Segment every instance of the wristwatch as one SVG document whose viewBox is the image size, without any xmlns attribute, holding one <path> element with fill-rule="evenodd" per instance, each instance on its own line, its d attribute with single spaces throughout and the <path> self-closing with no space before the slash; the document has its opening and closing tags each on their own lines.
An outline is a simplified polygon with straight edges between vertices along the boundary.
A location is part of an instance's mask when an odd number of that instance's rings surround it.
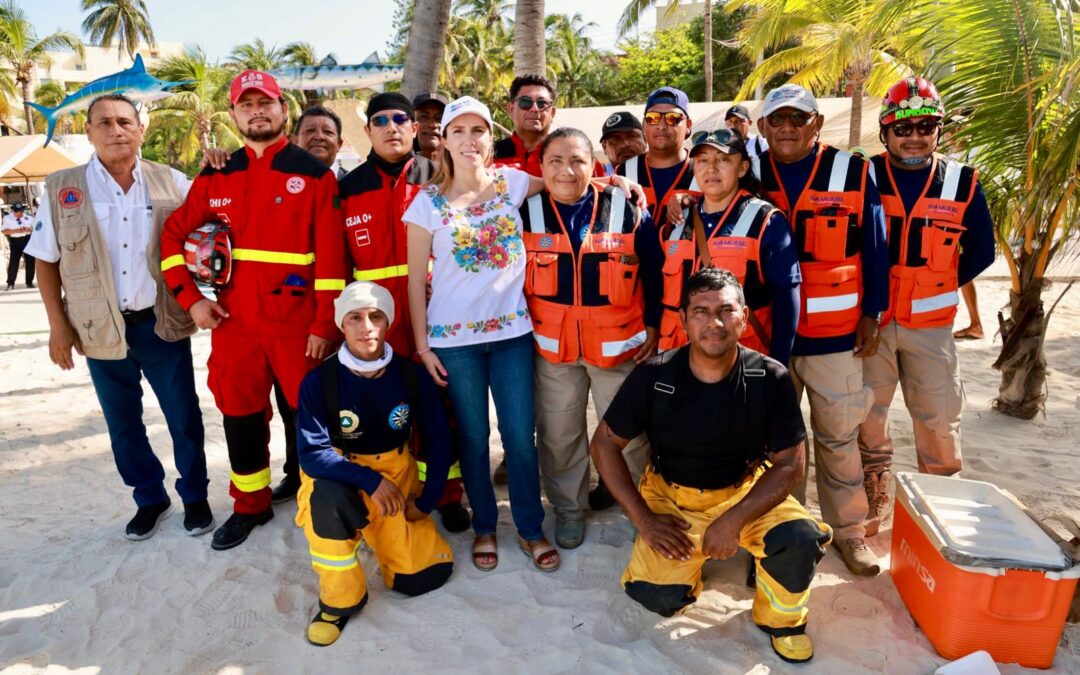
<svg viewBox="0 0 1080 675">
<path fill-rule="evenodd" d="M 880 311 L 876 313 L 870 314 L 863 313 L 865 317 L 873 319 L 876 322 L 880 322 L 880 321 L 884 313 Z"/>
</svg>

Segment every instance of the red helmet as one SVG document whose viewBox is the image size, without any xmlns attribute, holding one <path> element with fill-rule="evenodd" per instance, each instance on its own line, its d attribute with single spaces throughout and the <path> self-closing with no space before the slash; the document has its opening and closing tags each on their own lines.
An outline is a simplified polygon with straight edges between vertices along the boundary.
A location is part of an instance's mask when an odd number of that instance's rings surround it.
<svg viewBox="0 0 1080 675">
<path fill-rule="evenodd" d="M 190 233 L 184 247 L 185 265 L 196 281 L 218 289 L 223 288 L 228 284 L 231 277 L 232 250 L 227 219 L 222 222 L 216 221 L 205 224 Z"/>
<path fill-rule="evenodd" d="M 898 120 L 910 117 L 931 116 L 943 120 L 945 113 L 944 106 L 934 84 L 923 77 L 907 77 L 892 85 L 883 99 L 879 117 L 879 124 L 884 127 Z"/>
</svg>

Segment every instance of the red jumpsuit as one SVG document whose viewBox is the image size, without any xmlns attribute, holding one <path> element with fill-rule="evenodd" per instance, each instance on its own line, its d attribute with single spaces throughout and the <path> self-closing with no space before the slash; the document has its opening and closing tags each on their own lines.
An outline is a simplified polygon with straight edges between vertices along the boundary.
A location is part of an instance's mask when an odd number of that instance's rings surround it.
<svg viewBox="0 0 1080 675">
<path fill-rule="evenodd" d="M 537 145 L 532 151 L 526 149 L 523 141 L 515 132 L 511 136 L 495 142 L 493 146 L 493 166 L 505 166 L 518 169 L 538 177 L 542 176 L 540 153 L 541 146 Z M 594 158 L 594 164 L 593 177 L 602 177 L 606 175 L 603 164 Z"/>
<path fill-rule="evenodd" d="M 189 233 L 209 221 L 226 217 L 232 228 L 233 266 L 230 285 L 219 293 L 218 301 L 230 315 L 213 330 L 209 363 L 209 386 L 222 413 L 231 467 L 231 493 L 236 513 L 257 514 L 270 508 L 269 419 L 266 403 L 275 377 L 281 385 L 289 403 L 295 410 L 301 378 L 318 362 L 305 356 L 309 334 L 336 341 L 341 334 L 334 320 L 333 301 L 345 286 L 345 255 L 342 242 L 342 225 L 335 178 L 324 164 L 283 138 L 258 158 L 248 146 L 233 153 L 222 170 L 207 168 L 196 178 L 184 203 L 165 222 L 160 253 L 165 280 L 185 310 L 203 297 L 183 262 L 184 245 Z"/>
</svg>

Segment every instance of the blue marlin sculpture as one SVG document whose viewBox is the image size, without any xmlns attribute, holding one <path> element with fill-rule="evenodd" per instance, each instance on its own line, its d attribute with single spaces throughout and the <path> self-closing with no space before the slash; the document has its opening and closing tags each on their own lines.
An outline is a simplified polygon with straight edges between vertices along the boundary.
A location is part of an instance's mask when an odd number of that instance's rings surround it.
<svg viewBox="0 0 1080 675">
<path fill-rule="evenodd" d="M 141 55 L 137 54 L 132 68 L 96 79 L 68 96 L 56 108 L 50 108 L 31 102 L 26 103 L 43 116 L 48 124 L 45 146 L 51 141 L 57 120 L 61 116 L 87 108 L 94 99 L 101 95 L 117 93 L 123 94 L 136 101 L 145 102 L 156 100 L 171 95 L 170 89 L 197 81 L 189 80 L 177 82 L 168 82 L 157 79 L 147 73 Z"/>
<path fill-rule="evenodd" d="M 336 60 L 329 56 L 316 66 L 282 68 L 270 71 L 283 89 L 304 90 L 362 89 L 400 80 L 403 76 L 403 66 L 382 64 L 374 54 L 364 62 L 356 65 L 338 65 Z"/>
</svg>

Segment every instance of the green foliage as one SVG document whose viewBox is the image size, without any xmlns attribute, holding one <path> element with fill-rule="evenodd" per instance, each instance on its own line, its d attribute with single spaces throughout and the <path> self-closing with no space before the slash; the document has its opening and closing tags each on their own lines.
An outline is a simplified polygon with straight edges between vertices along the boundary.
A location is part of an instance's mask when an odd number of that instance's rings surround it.
<svg viewBox="0 0 1080 675">
<path fill-rule="evenodd" d="M 712 35 L 714 48 L 713 53 L 713 77 L 714 93 L 713 100 L 734 100 L 742 84 L 754 67 L 753 61 L 740 51 L 737 38 L 740 26 L 749 16 L 751 12 L 748 8 L 741 8 L 731 12 L 727 11 L 722 3 L 718 3 L 713 6 L 713 17 Z M 691 22 L 687 30 L 688 37 L 693 43 L 704 47 L 704 17 L 698 17 Z"/>
<path fill-rule="evenodd" d="M 126 52 L 133 59 L 140 41 L 153 45 L 155 40 L 145 0 L 82 0 L 81 7 L 83 11 L 92 10 L 82 23 L 82 31 L 89 35 L 91 42 L 106 48 L 111 47 L 113 41 L 117 40 L 118 55 Z"/>
<path fill-rule="evenodd" d="M 640 39 L 633 39 L 621 44 L 627 56 L 620 58 L 618 72 L 615 78 L 620 103 L 643 103 L 650 92 L 660 86 L 672 86 L 684 90 L 692 100 L 701 100 L 704 92 L 704 80 L 702 72 L 703 51 L 700 43 L 695 43 L 685 29 L 668 29 Z"/>
</svg>

